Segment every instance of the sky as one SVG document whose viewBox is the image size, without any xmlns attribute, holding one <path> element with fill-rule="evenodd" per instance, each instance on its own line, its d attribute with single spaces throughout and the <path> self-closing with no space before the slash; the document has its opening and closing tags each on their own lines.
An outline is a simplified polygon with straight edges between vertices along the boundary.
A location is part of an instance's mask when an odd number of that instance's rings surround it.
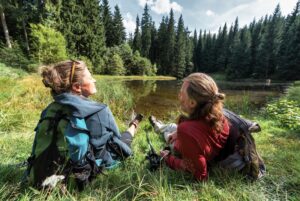
<svg viewBox="0 0 300 201">
<path fill-rule="evenodd" d="M 238 15 L 240 28 L 248 24 L 254 19 L 259 19 L 267 14 L 272 14 L 277 4 L 280 4 L 281 12 L 284 16 L 292 12 L 298 0 L 109 0 L 112 13 L 116 4 L 119 6 L 123 17 L 123 22 L 127 33 L 134 33 L 136 16 L 139 15 L 140 20 L 143 13 L 143 8 L 147 2 L 150 8 L 150 13 L 154 21 L 157 29 L 163 16 L 169 15 L 171 7 L 174 11 L 176 23 L 181 13 L 183 16 L 184 22 L 190 31 L 197 30 L 209 30 L 213 33 L 217 32 L 220 26 L 224 26 L 225 22 L 229 25 L 233 24 Z"/>
</svg>

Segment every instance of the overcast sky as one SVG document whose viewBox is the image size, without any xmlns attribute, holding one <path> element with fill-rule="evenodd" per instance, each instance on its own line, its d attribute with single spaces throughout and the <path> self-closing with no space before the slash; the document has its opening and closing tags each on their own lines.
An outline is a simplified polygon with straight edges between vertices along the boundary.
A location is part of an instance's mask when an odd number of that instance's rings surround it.
<svg viewBox="0 0 300 201">
<path fill-rule="evenodd" d="M 212 32 L 217 32 L 218 28 L 226 23 L 230 26 L 238 15 L 240 27 L 250 23 L 254 18 L 258 19 L 267 14 L 272 14 L 277 4 L 280 4 L 282 15 L 286 15 L 292 12 L 298 0 L 109 0 L 112 13 L 116 4 L 119 5 L 122 15 L 124 19 L 124 23 L 127 33 L 132 32 L 133 34 L 135 27 L 135 21 L 137 14 L 141 18 L 146 1 L 150 8 L 150 13 L 157 27 L 158 27 L 161 21 L 162 17 L 168 15 L 171 8 L 173 7 L 176 23 L 181 13 L 186 27 L 187 25 L 190 31 L 204 29 L 209 30 Z"/>
</svg>

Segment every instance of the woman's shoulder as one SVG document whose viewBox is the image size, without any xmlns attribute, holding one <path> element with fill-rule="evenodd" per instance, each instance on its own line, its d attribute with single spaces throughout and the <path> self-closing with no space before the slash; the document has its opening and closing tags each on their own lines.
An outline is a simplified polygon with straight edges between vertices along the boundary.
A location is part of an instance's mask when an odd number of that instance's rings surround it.
<svg viewBox="0 0 300 201">
<path fill-rule="evenodd" d="M 202 120 L 186 120 L 179 123 L 178 127 L 178 131 L 181 132 L 188 132 L 198 130 L 206 130 L 208 127 L 207 123 L 206 123 Z"/>
</svg>

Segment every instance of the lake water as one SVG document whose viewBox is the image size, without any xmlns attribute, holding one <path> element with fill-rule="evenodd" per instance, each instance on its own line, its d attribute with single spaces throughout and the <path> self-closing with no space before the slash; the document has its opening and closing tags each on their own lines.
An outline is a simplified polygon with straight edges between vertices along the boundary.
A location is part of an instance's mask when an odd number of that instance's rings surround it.
<svg viewBox="0 0 300 201">
<path fill-rule="evenodd" d="M 173 80 L 122 80 L 123 84 L 130 90 L 134 97 L 135 107 L 135 111 L 147 115 L 151 114 L 164 119 L 176 117 L 176 113 L 179 109 L 178 94 L 181 85 L 181 81 Z M 236 111 L 241 111 L 258 109 L 265 105 L 266 102 L 272 99 L 277 98 L 282 94 L 287 86 L 287 83 L 273 83 L 268 86 L 264 83 L 260 82 L 228 82 L 222 81 L 217 83 L 221 92 L 226 94 L 225 106 Z"/>
</svg>

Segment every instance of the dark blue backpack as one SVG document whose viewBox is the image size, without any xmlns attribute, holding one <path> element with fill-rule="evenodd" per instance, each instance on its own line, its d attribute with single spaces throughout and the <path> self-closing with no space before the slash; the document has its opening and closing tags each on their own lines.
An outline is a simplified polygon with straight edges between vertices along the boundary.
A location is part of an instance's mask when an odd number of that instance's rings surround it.
<svg viewBox="0 0 300 201">
<path fill-rule="evenodd" d="M 251 133 L 261 131 L 260 126 L 256 123 L 249 120 L 243 118 L 232 112 L 228 110 L 224 109 L 224 116 L 228 119 L 230 126 L 230 132 L 225 147 L 221 150 L 220 155 L 216 158 L 220 161 L 220 165 L 225 168 L 232 169 L 243 172 L 252 179 L 257 179 L 262 177 L 266 172 L 266 168 L 264 162 L 258 153 L 256 149 L 255 141 Z"/>
</svg>

